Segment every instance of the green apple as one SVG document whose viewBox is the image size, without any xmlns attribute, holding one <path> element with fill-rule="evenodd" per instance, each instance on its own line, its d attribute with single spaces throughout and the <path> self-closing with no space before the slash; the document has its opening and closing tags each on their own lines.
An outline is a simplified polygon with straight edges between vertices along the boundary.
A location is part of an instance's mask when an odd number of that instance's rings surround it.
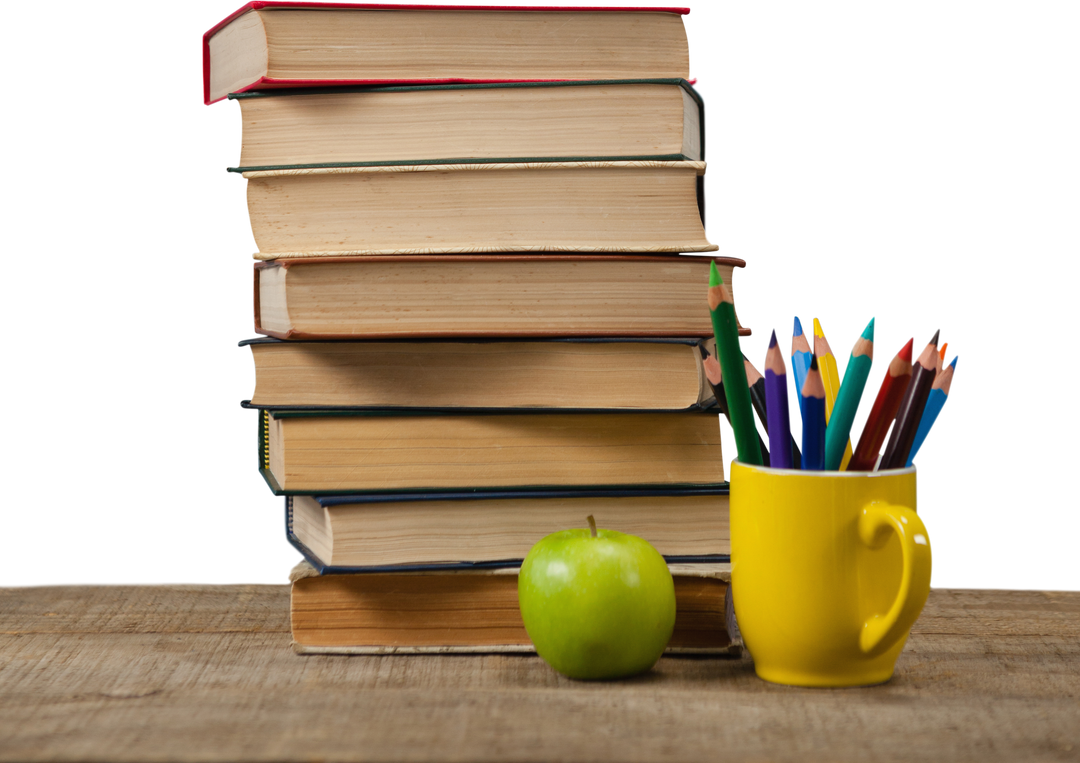
<svg viewBox="0 0 1080 763">
<path fill-rule="evenodd" d="M 649 543 L 639 537 L 605 529 L 597 531 L 593 517 L 588 517 L 590 529 L 572 529 L 550 534 L 535 545 L 524 560 L 519 575 L 519 604 L 526 629 L 539 655 L 557 671 L 574 679 L 610 679 L 632 675 L 650 669 L 661 655 L 673 632 L 676 610 L 673 579 L 664 559 Z"/>
</svg>

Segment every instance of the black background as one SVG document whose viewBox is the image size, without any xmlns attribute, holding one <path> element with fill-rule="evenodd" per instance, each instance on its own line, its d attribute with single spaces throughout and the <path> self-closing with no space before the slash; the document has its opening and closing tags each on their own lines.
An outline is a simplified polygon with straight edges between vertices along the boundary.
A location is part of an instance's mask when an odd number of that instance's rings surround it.
<svg viewBox="0 0 1080 763">
<path fill-rule="evenodd" d="M 1016 218 L 1025 190 L 999 182 L 999 172 L 1014 159 L 999 117 L 1010 105 L 992 100 L 980 49 L 958 20 L 919 25 L 905 18 L 831 18 L 816 11 L 795 17 L 772 11 L 738 15 L 701 5 L 689 19 L 694 65 L 709 106 L 711 235 L 725 251 L 751 259 L 738 281 L 741 316 L 758 331 L 745 348 L 759 361 L 771 323 L 785 336 L 791 313 L 820 314 L 841 358 L 871 312 L 879 316 L 878 369 L 909 333 L 924 341 L 938 324 L 963 357 L 954 397 L 920 458 L 922 510 L 935 537 L 938 584 L 1078 586 L 1076 565 L 1065 564 L 1070 496 L 1058 494 L 1043 462 L 1070 440 L 1042 445 L 1055 419 L 1042 406 L 1041 347 L 1045 313 L 1053 306 L 1054 269 L 1036 265 Z M 112 186 L 79 176 L 75 185 L 88 213 L 79 237 L 58 224 L 51 232 L 61 242 L 90 246 L 83 256 L 54 253 L 55 261 L 84 268 L 58 268 L 55 295 L 66 304 L 56 320 L 75 331 L 37 343 L 45 360 L 23 382 L 28 398 L 60 401 L 30 407 L 30 450 L 13 461 L 34 471 L 9 475 L 11 483 L 26 483 L 8 517 L 18 562 L 7 579 L 280 579 L 295 556 L 281 541 L 279 507 L 255 476 L 253 417 L 234 405 L 251 387 L 251 366 L 232 341 L 249 333 L 247 236 L 242 181 L 220 171 L 237 156 L 237 116 L 231 104 L 203 110 L 198 100 L 195 38 L 232 4 L 174 6 L 144 65 L 100 98 L 88 118 L 118 126 L 97 145 L 83 144 L 85 166 L 107 178 Z"/>
</svg>

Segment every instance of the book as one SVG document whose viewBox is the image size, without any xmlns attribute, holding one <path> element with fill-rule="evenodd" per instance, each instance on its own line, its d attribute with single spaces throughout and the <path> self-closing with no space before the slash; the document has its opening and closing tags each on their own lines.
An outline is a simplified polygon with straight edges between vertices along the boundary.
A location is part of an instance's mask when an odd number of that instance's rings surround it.
<svg viewBox="0 0 1080 763">
<path fill-rule="evenodd" d="M 728 489 L 726 482 L 706 487 L 674 489 L 571 490 L 387 494 L 334 496 L 300 495 L 286 497 L 287 536 L 321 573 L 421 566 L 451 568 L 477 566 L 518 566 L 538 539 L 568 527 L 583 525 L 587 516 L 593 515 L 605 527 L 646 539 L 669 561 L 700 557 L 729 562 Z"/>
<path fill-rule="evenodd" d="M 523 624 L 518 603 L 517 568 L 334 575 L 319 575 L 305 560 L 291 570 L 291 622 L 294 651 L 303 654 L 382 654 L 405 653 L 509 652 L 529 653 L 534 651 Z M 668 564 L 675 584 L 676 621 L 666 653 L 739 654 L 739 644 L 731 639 L 726 626 L 725 605 L 730 578 L 730 564 Z"/>
<path fill-rule="evenodd" d="M 594 489 L 616 486 L 698 486 L 724 482 L 719 422 L 715 412 L 655 413 L 569 413 L 544 411 L 510 414 L 385 413 L 357 411 L 260 411 L 259 469 L 275 494 L 315 493 L 342 494 L 402 491 L 431 491 L 566 487 Z"/>
<path fill-rule="evenodd" d="M 684 79 L 420 86 L 349 89 L 253 91 L 231 95 L 241 106 L 243 130 L 242 152 L 236 172 L 309 167 L 521 161 L 540 162 L 583 160 L 636 160 L 699 161 L 704 159 L 704 107 L 701 98 Z"/>
<path fill-rule="evenodd" d="M 280 87 L 323 85 L 510 81 L 523 80 L 581 80 L 665 77 L 688 78 L 688 44 L 681 17 L 686 8 L 574 8 L 486 6 L 421 6 L 300 2 L 250 2 L 211 28 L 203 36 L 203 100 L 210 104 L 233 92 Z"/>
<path fill-rule="evenodd" d="M 712 337 L 712 327 L 707 308 L 701 308 L 702 294 L 707 288 L 710 258 L 689 256 L 531 255 L 373 257 L 278 260 L 254 265 L 255 332 L 284 339 L 352 339 L 500 337 Z M 740 259 L 716 258 L 718 268 L 730 290 L 733 268 L 745 265 Z"/>
<path fill-rule="evenodd" d="M 252 232 L 258 248 L 257 259 L 327 256 L 500 252 L 702 252 L 718 249 L 706 239 L 703 224 L 703 162 L 675 161 L 609 161 L 601 162 L 529 162 L 361 166 L 248 171 L 247 201 Z"/>
<path fill-rule="evenodd" d="M 708 408 L 717 405 L 713 389 L 704 376 L 698 344 L 712 345 L 712 339 L 580 339 L 493 341 L 468 340 L 448 341 L 421 340 L 360 342 L 328 341 L 284 341 L 268 337 L 240 342 L 251 350 L 255 365 L 256 387 L 248 406 L 273 409 L 320 408 L 336 409 L 349 408 L 505 409 L 522 408 L 680 410 Z"/>
</svg>

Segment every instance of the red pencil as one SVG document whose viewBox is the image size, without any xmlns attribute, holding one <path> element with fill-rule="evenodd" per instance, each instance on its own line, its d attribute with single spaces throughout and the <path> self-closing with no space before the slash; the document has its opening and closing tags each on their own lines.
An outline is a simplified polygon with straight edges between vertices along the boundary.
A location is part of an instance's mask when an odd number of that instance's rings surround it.
<svg viewBox="0 0 1080 763">
<path fill-rule="evenodd" d="M 895 417 L 911 376 L 912 368 L 913 339 L 911 338 L 891 361 L 885 376 L 847 469 L 849 471 L 869 471 L 873 470 L 889 427 Z"/>
</svg>

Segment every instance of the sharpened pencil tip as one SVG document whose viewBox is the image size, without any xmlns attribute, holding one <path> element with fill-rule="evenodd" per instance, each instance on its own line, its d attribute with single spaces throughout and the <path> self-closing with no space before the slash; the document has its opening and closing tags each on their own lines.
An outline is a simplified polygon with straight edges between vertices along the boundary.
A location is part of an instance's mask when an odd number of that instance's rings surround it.
<svg viewBox="0 0 1080 763">
<path fill-rule="evenodd" d="M 940 333 L 940 329 L 935 332 L 935 333 L 930 341 L 930 344 L 937 348 Z"/>
<path fill-rule="evenodd" d="M 709 358 L 709 353 L 707 349 L 702 343 L 698 345 L 699 352 L 703 360 Z"/>
<path fill-rule="evenodd" d="M 777 339 L 775 330 L 773 330 L 771 336 L 769 346 L 769 350 L 777 346 Z"/>
<path fill-rule="evenodd" d="M 815 318 L 813 319 L 814 333 L 815 337 L 824 337 L 823 330 L 819 321 L 819 319 Z"/>
<path fill-rule="evenodd" d="M 904 342 L 896 352 L 897 356 L 902 360 L 911 361 L 915 360 L 915 345 L 919 343 L 919 338 L 914 334 L 908 334 Z"/>
<path fill-rule="evenodd" d="M 955 369 L 957 363 L 958 357 L 957 355 L 951 362 L 950 364 L 949 364 L 951 368 Z"/>
<path fill-rule="evenodd" d="M 800 319 L 796 316 L 794 319 L 794 325 L 793 336 L 799 336 L 804 333 L 802 325 Z"/>
<path fill-rule="evenodd" d="M 873 341 L 874 335 L 875 318 L 872 318 L 862 333 L 861 337 L 869 341 Z"/>
<path fill-rule="evenodd" d="M 710 288 L 721 285 L 723 281 L 716 266 L 715 260 L 710 262 L 710 271 L 709 284 Z"/>
<path fill-rule="evenodd" d="M 810 369 L 815 371 L 819 369 L 817 357 L 812 355 Z"/>
</svg>

